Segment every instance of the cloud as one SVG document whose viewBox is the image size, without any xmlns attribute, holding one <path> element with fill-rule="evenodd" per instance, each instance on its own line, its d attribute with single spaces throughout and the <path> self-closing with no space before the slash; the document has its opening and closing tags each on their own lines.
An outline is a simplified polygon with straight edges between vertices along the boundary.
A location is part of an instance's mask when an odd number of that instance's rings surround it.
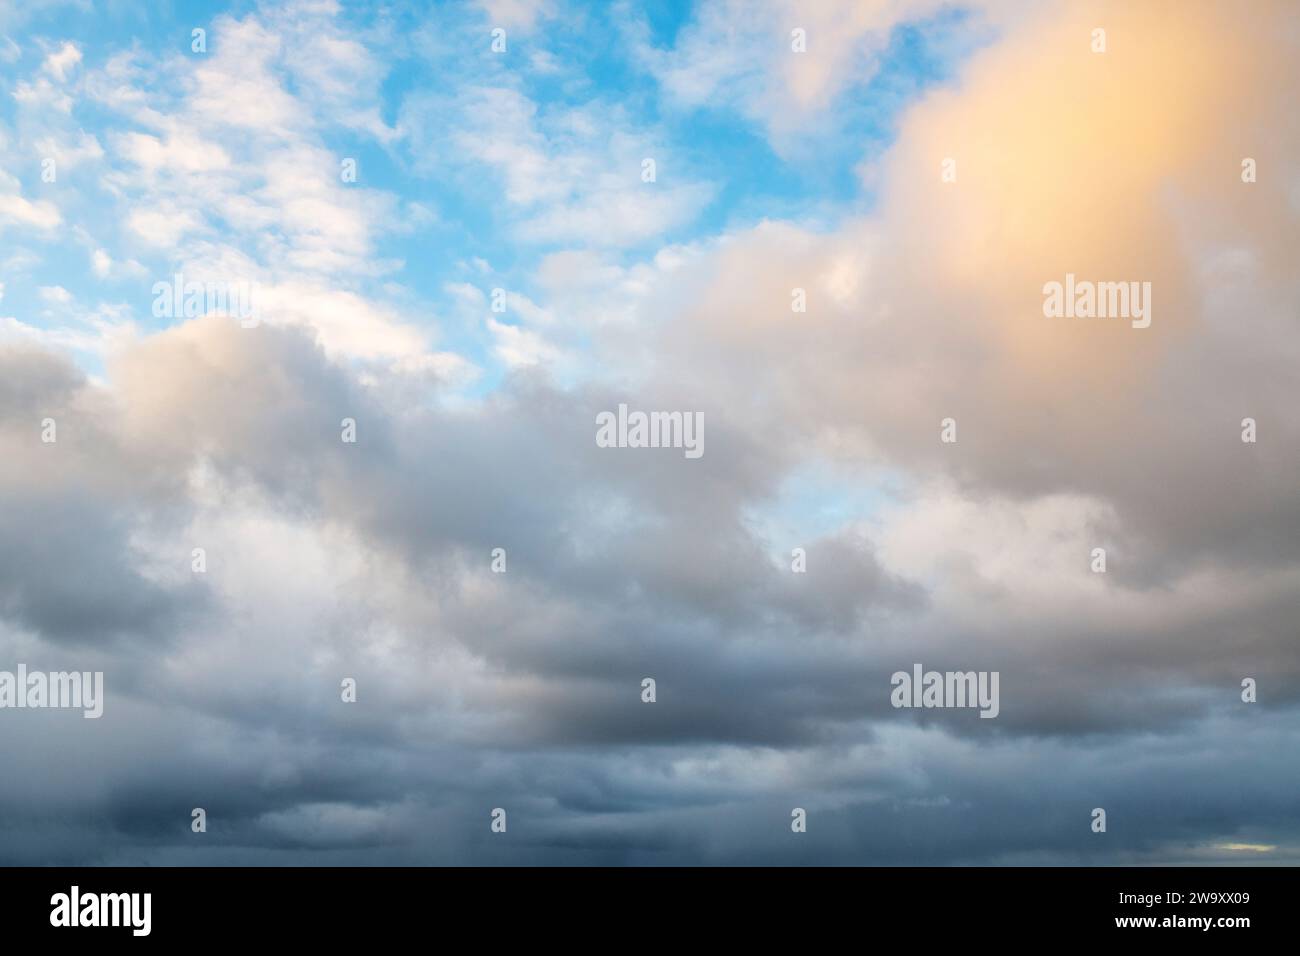
<svg viewBox="0 0 1300 956">
<path fill-rule="evenodd" d="M 1157 11 L 1117 20 L 1109 35 L 1132 41 L 1101 58 L 1076 41 L 1086 21 L 1079 15 L 1030 23 L 972 61 L 960 88 L 936 93 L 909 114 L 883 164 L 883 208 L 830 234 L 769 222 L 733 236 L 644 299 L 645 315 L 670 316 L 657 359 L 667 375 L 711 384 L 714 400 L 753 419 L 751 427 L 817 448 L 956 479 L 972 495 L 1006 494 L 1017 500 L 1072 491 L 1110 503 L 1140 543 L 1144 581 L 1191 570 L 1199 561 L 1293 558 L 1281 539 L 1296 529 L 1295 501 L 1267 464 L 1300 443 L 1282 388 L 1294 350 L 1280 318 L 1293 310 L 1297 290 L 1276 252 L 1295 238 L 1297 219 L 1285 196 L 1286 171 L 1254 193 L 1239 177 L 1244 142 L 1287 171 L 1285 101 L 1269 83 L 1287 54 L 1256 36 L 1221 47 L 1215 14 L 1200 7 L 1186 18 L 1187 45 L 1162 44 Z M 1150 330 L 1133 330 L 1127 322 L 1044 320 L 1041 286 L 1068 273 L 1152 281 L 1156 315 Z M 1163 79 L 1212 46 L 1218 61 L 1241 68 L 1235 84 L 1205 77 L 1193 95 Z M 1240 420 L 1247 415 L 1271 422 L 1273 443 L 1260 453 L 1240 442 Z M 959 443 L 951 448 L 938 441 L 939 422 L 950 415 L 959 421 Z M 1225 271 L 1218 254 L 1226 244 L 1239 251 L 1243 267 Z M 1225 122 L 1225 140 L 1207 138 L 1203 130 L 1212 115 Z M 808 314 L 791 314 L 794 288 L 807 289 Z M 1013 92 L 1004 88 L 1007 74 L 1041 79 Z M 957 159 L 957 182 L 940 181 L 941 162 Z M 1242 335 L 1234 314 L 1252 315 L 1251 335 Z M 1138 91 L 1114 105 L 1118 88 Z"/>
<path fill-rule="evenodd" d="M 41 297 L 46 303 L 53 305 L 66 305 L 72 301 L 72 295 L 68 290 L 60 286 L 51 286 L 49 287 L 41 287 L 39 290 Z"/>
<path fill-rule="evenodd" d="M 141 264 L 134 260 L 128 260 L 124 262 L 116 261 L 104 249 L 93 249 L 91 256 L 92 271 L 99 278 L 104 279 L 128 277 L 135 278 L 147 278 L 147 272 Z"/>
<path fill-rule="evenodd" d="M 530 30 L 539 19 L 556 15 L 554 5 L 548 0 L 481 0 L 480 4 L 492 25 L 513 29 Z"/>
<path fill-rule="evenodd" d="M 639 128 L 619 106 L 603 106 L 543 111 L 523 93 L 509 87 L 473 86 L 462 91 L 454 108 L 452 143 L 459 164 L 467 160 L 488 167 L 501 176 L 504 197 L 517 237 L 525 242 L 606 247 L 634 246 L 663 236 L 695 220 L 715 195 L 715 187 L 681 166 L 679 154 L 656 139 L 654 131 Z M 413 98 L 406 103 L 403 122 L 417 150 L 433 129 L 427 118 L 450 108 L 439 99 Z M 644 180 L 647 159 L 654 163 L 654 181 Z"/>
<path fill-rule="evenodd" d="M 96 137 L 79 130 L 76 143 L 70 144 L 51 137 L 36 140 L 35 144 L 43 158 L 55 159 L 55 169 L 71 169 L 85 162 L 95 162 L 103 158 L 103 150 Z"/>
<path fill-rule="evenodd" d="M 558 351 L 548 345 L 536 331 L 499 322 L 489 318 L 488 323 L 489 329 L 497 343 L 496 350 L 498 355 L 505 364 L 512 368 L 531 366 L 541 363 L 553 361 L 559 357 Z"/>
<path fill-rule="evenodd" d="M 46 200 L 29 200 L 20 194 L 18 182 L 0 171 L 0 226 L 10 226 L 29 227 L 39 232 L 47 233 L 61 224 L 63 220 L 58 208 L 52 203 Z"/>
<path fill-rule="evenodd" d="M 651 42 L 643 25 L 632 22 L 636 58 L 653 74 L 671 104 L 687 109 L 732 109 L 762 127 L 777 150 L 787 152 L 798 147 L 797 139 L 822 126 L 847 89 L 867 83 L 875 75 L 894 28 L 926 19 L 948 8 L 943 2 L 911 2 L 823 0 L 814 3 L 773 0 L 758 3 L 724 0 L 698 6 L 695 15 L 665 48 Z"/>
<path fill-rule="evenodd" d="M 76 45 L 70 42 L 65 42 L 58 50 L 47 55 L 43 64 L 43 70 L 60 82 L 64 82 L 68 78 L 68 74 L 82 61 L 82 53 Z"/>
</svg>

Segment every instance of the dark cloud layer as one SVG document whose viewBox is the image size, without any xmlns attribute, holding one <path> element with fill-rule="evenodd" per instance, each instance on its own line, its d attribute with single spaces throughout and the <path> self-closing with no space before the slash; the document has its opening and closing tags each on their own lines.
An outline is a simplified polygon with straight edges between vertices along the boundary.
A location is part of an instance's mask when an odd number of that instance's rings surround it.
<svg viewBox="0 0 1300 956">
<path fill-rule="evenodd" d="M 1262 585 L 1253 605 L 1190 618 L 1156 589 L 1133 591 L 1148 620 L 1073 619 L 1000 590 L 986 594 L 1000 630 L 989 634 L 978 615 L 962 621 L 926 582 L 884 569 L 869 537 L 844 533 L 805 542 L 812 572 L 800 576 L 744 521 L 745 506 L 771 498 L 780 452 L 706 456 L 697 481 L 677 474 L 692 461 L 595 449 L 591 422 L 610 397 L 522 380 L 473 413 L 391 407 L 360 389 L 300 331 L 250 329 L 212 318 L 160 335 L 113 372 L 129 375 L 114 397 L 66 372 L 57 390 L 23 394 L 6 408 L 10 447 L 59 478 L 33 487 L 13 479 L 5 524 L 8 646 L 34 662 L 45 642 L 104 653 L 111 692 L 107 715 L 96 723 L 58 712 L 6 716 L 6 818 L 28 821 L 6 841 L 8 861 L 633 862 L 930 862 L 1176 858 L 1188 836 L 1230 837 L 1256 828 L 1288 846 L 1296 822 L 1282 793 L 1295 782 L 1293 763 L 1269 750 L 1289 738 L 1296 592 Z M 897 712 L 888 706 L 889 674 L 918 660 L 939 668 L 1000 670 L 1003 712 L 992 722 L 968 712 Z M 241 546 L 239 530 L 208 544 L 209 579 L 188 574 L 189 542 L 227 514 L 259 542 Z M 173 541 L 178 573 L 141 575 L 130 530 Z M 1122 818 L 1103 852 L 1062 833 L 1098 804 Z M 472 835 L 493 806 L 508 806 L 517 840 L 508 850 Z M 228 572 L 235 561 L 255 577 L 267 550 L 285 554 L 284 578 L 250 590 Z M 27 423 L 54 394 L 70 427 L 49 447 Z M 1246 660 L 1267 702 L 1253 721 L 1234 703 Z M 53 760 L 65 769 L 40 787 L 59 789 L 61 808 L 35 810 L 30 780 Z M 1152 793 L 1200 788 L 1178 819 L 1162 819 Z M 202 472 L 202 492 L 130 464 L 133 453 L 175 475 Z M 789 807 L 815 812 L 807 844 L 789 843 Z M 188 829 L 189 808 L 203 805 L 214 823 L 201 850 Z M 1213 785 L 1224 759 L 1252 780 L 1249 791 Z M 350 415 L 360 424 L 357 446 L 342 445 L 335 422 Z M 342 675 L 359 679 L 359 704 L 338 702 Z M 491 547 L 507 548 L 508 573 L 489 571 Z M 640 702 L 641 677 L 657 678 L 658 702 Z M 732 424 L 720 413 L 709 422 L 722 445 Z M 268 508 L 281 532 L 256 530 Z"/>
</svg>

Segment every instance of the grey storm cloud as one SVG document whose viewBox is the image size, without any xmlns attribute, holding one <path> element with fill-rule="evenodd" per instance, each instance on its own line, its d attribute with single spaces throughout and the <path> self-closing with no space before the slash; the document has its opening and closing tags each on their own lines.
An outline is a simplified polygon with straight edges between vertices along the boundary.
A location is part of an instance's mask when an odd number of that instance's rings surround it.
<svg viewBox="0 0 1300 956">
<path fill-rule="evenodd" d="M 924 774 L 951 775 L 943 747 L 957 747 L 967 761 L 1020 737 L 1051 761 L 1069 760 L 1070 748 L 1122 754 L 1133 734 L 1164 734 L 1193 747 L 1197 722 L 1223 721 L 1247 645 L 1274 701 L 1287 701 L 1294 594 L 1282 592 L 1233 620 L 1182 621 L 1173 607 L 1135 633 L 1121 624 L 1057 619 L 1054 607 L 1027 608 L 1015 594 L 988 594 L 1002 633 L 985 634 L 976 615 L 950 621 L 922 583 L 884 569 L 869 539 L 843 533 L 804 543 L 820 573 L 795 575 L 743 521 L 744 506 L 768 499 L 786 453 L 736 435 L 723 413 L 710 423 L 719 445 L 735 441 L 740 454 L 715 456 L 694 486 L 674 474 L 686 459 L 601 453 L 592 440 L 594 413 L 616 395 L 561 391 L 525 377 L 470 415 L 385 405 L 332 363 L 306 333 L 204 319 L 156 337 L 112 371 L 126 377 L 115 403 L 55 362 L 58 388 L 15 397 L 5 427 L 24 455 L 69 454 L 64 482 L 26 490 L 27 533 L 8 537 L 11 625 L 49 639 L 104 643 L 116 696 L 96 735 L 122 765 L 83 806 L 85 833 L 69 840 L 64 860 L 184 860 L 189 806 L 206 806 L 225 859 L 405 860 L 412 851 L 400 834 L 466 816 L 479 801 L 533 809 L 537 829 L 523 861 L 672 861 L 698 858 L 686 833 L 719 828 L 704 859 L 790 862 L 794 849 L 741 840 L 738 822 L 779 810 L 778 787 L 834 794 L 821 824 L 853 837 L 847 847 L 824 847 L 827 861 L 985 859 L 991 848 L 958 832 L 987 813 L 992 831 L 1018 817 L 995 793 L 973 798 L 974 769 L 934 788 L 900 785 L 881 728 L 916 726 Z M 330 586 L 324 607 L 288 607 L 273 584 L 250 600 L 230 584 L 196 585 L 190 575 L 152 581 L 135 571 L 124 514 L 148 529 L 191 520 L 205 506 L 164 477 L 146 478 L 162 457 L 176 475 L 200 466 L 234 503 L 332 529 L 331 542 L 369 555 Z M 1004 704 L 998 722 L 942 711 L 901 714 L 888 707 L 888 675 L 912 664 L 1001 670 Z M 886 765 L 822 783 L 807 768 L 840 762 L 856 747 L 880 748 Z M 1084 847 L 1047 838 L 1046 822 L 997 851 L 1088 856 Z M 42 447 L 30 416 L 58 395 L 66 426 L 56 447 Z M 430 853 L 447 862 L 505 860 L 473 842 Z M 337 675 L 357 676 L 365 709 L 339 711 Z M 746 774 L 736 754 L 750 748 L 792 765 Z M 476 676 L 434 689 L 444 654 Z M 98 462 L 121 469 L 121 481 L 93 482 L 76 470 Z M 360 425 L 355 449 L 339 443 L 337 421 L 350 414 Z M 889 840 L 852 822 L 861 811 L 899 831 Z M 506 545 L 510 564 L 504 577 L 487 570 L 490 548 Z M 659 704 L 641 704 L 638 681 L 649 674 L 659 681 Z M 77 450 L 78 421 L 98 443 L 91 455 Z M 131 643 L 111 643 L 132 614 L 139 616 Z M 171 753 L 167 772 L 149 771 L 157 747 Z M 1224 627 L 1242 634 L 1233 654 L 1222 652 Z M 609 813 L 640 821 L 623 830 L 607 823 Z M 1155 828 L 1129 848 L 1153 852 Z M 212 579 L 228 559 L 211 546 Z M 167 733 L 141 731 L 164 713 Z M 215 655 L 223 665 L 205 673 L 199 662 Z M 44 842 L 10 857 L 33 860 Z"/>
</svg>

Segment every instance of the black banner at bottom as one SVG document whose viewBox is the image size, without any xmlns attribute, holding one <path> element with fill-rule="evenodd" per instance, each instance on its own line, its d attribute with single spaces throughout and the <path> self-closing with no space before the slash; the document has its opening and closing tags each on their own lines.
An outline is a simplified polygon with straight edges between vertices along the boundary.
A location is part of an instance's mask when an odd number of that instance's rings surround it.
<svg viewBox="0 0 1300 956">
<path fill-rule="evenodd" d="M 973 869 L 869 868 L 813 869 L 614 869 L 52 868 L 0 870 L 0 913 L 7 941 L 75 936 L 78 944 L 146 941 L 211 943 L 276 940 L 298 943 L 370 943 L 436 931 L 446 940 L 582 942 L 617 945 L 619 940 L 716 937 L 732 945 L 750 940 L 765 944 L 907 937 L 922 945 L 949 939 L 985 943 L 1082 937 L 1186 942 L 1198 939 L 1218 945 L 1292 935 L 1296 870 L 1287 868 Z"/>
</svg>

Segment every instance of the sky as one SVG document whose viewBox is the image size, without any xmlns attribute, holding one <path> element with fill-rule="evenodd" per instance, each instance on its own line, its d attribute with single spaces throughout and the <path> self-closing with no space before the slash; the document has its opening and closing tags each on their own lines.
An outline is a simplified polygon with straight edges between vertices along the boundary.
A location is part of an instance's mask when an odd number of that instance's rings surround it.
<svg viewBox="0 0 1300 956">
<path fill-rule="evenodd" d="M 1287 3 L 1145 2 L 842 0 L 590 4 L 552 0 L 417 3 L 0 1 L 0 670 L 103 672 L 104 711 L 0 707 L 0 864 L 883 865 L 1298 864 L 1300 859 L 1300 112 L 1300 23 Z M 894 707 L 892 675 L 914 669 L 999 674 L 999 709 Z M 602 447 L 597 417 L 620 407 L 699 416 L 704 449 Z M 1144 289 L 1145 316 L 1048 315 L 1047 287 L 1078 280 Z M 173 309 L 178 282 L 249 294 L 255 315 L 212 303 Z"/>
</svg>

